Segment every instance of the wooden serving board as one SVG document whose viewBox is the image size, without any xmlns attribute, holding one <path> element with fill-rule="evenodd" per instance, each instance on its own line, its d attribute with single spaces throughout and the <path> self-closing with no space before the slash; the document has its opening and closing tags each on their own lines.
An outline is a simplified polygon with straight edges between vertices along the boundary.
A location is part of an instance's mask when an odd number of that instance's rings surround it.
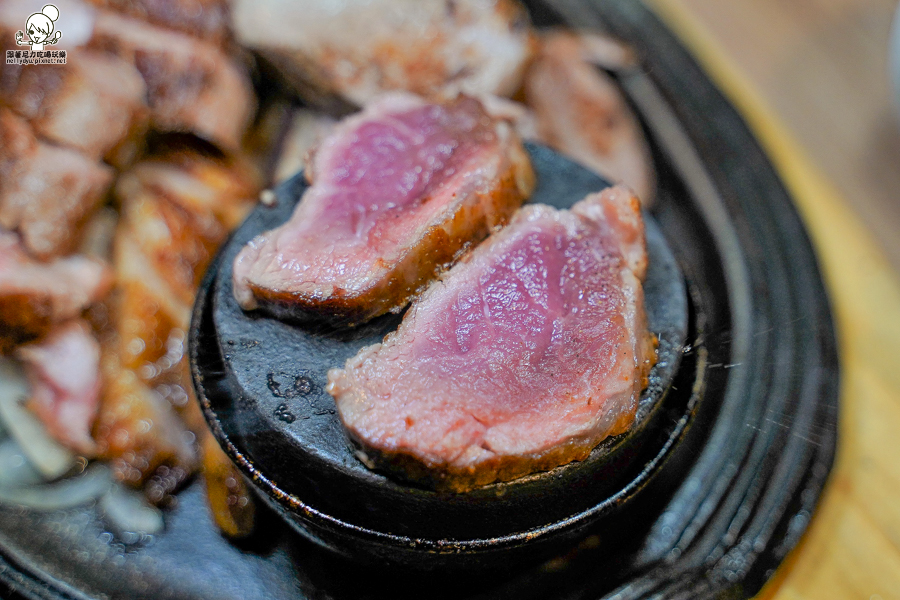
<svg viewBox="0 0 900 600">
<path fill-rule="evenodd" d="M 815 246 L 829 290 L 838 331 L 841 364 L 840 421 L 837 459 L 828 485 L 804 539 L 758 597 L 779 600 L 886 600 L 900 598 L 900 364 L 895 346 L 900 338 L 900 279 L 858 217 L 828 179 L 813 165 L 804 149 L 779 120 L 765 98 L 717 40 L 707 25 L 688 9 L 685 0 L 653 0 L 649 3 L 690 49 L 706 71 L 742 113 L 792 193 Z"/>
</svg>

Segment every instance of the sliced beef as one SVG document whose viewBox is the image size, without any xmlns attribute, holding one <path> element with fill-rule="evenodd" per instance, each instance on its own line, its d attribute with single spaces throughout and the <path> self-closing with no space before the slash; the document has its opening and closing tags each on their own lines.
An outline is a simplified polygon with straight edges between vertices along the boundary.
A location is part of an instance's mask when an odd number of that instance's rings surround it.
<svg viewBox="0 0 900 600">
<path fill-rule="evenodd" d="M 587 60 L 603 52 L 611 60 L 615 59 L 614 48 L 598 48 L 601 39 L 564 32 L 554 32 L 541 37 L 540 49 L 526 76 L 524 89 L 527 103 L 535 113 L 539 140 L 578 161 L 614 182 L 623 183 L 634 189 L 646 206 L 651 202 L 655 179 L 651 156 L 641 128 L 614 80 Z"/>
<path fill-rule="evenodd" d="M 228 0 L 88 0 L 95 6 L 111 9 L 165 28 L 175 30 L 222 45 L 230 39 Z"/>
<path fill-rule="evenodd" d="M 20 67 L 7 67 L 9 73 L 3 80 L 2 96 L 8 105 L 31 124 L 37 134 L 54 143 L 81 151 L 88 158 L 98 160 L 111 153 L 132 137 L 131 147 L 137 146 L 133 138 L 141 138 L 145 132 L 149 115 L 146 99 L 146 89 L 142 77 L 135 67 L 115 57 L 82 50 L 76 58 L 64 65 L 47 65 L 40 68 Z M 127 162 L 122 160 L 113 160 L 117 163 Z"/>
<path fill-rule="evenodd" d="M 135 66 L 145 80 L 153 127 L 158 130 L 193 133 L 228 150 L 237 150 L 255 109 L 255 97 L 246 71 L 219 47 L 211 43 L 121 14 L 99 9 L 94 18 L 92 35 L 87 45 L 92 49 L 111 53 Z"/>
<path fill-rule="evenodd" d="M 559 211 L 540 204 L 523 207 L 509 225 L 473 251 L 466 261 L 455 266 L 414 304 L 395 333 L 389 334 L 383 343 L 364 348 L 341 369 L 330 370 L 328 391 L 334 396 L 341 419 L 365 464 L 441 489 L 459 491 L 585 458 L 602 439 L 626 431 L 634 419 L 637 402 L 655 355 L 652 338 L 647 330 L 641 282 L 647 268 L 644 235 L 638 200 L 625 188 L 612 188 L 577 203 L 571 211 Z"/>
<path fill-rule="evenodd" d="M 27 255 L 15 234 L 0 230 L 0 353 L 8 351 L 16 344 L 34 339 L 48 332 L 55 324 L 77 317 L 91 304 L 101 299 L 108 291 L 112 282 L 110 269 L 101 262 L 81 256 L 71 256 L 44 263 L 36 261 Z"/>
<path fill-rule="evenodd" d="M 489 94 L 512 95 L 520 86 L 522 73 L 531 49 L 527 16 L 516 0 L 351 0 L 338 3 L 326 0 L 298 3 L 282 0 L 238 0 L 232 4 L 234 28 L 239 42 L 263 53 L 302 94 L 308 97 L 324 93 L 336 94 L 353 103 L 363 105 L 384 92 L 404 90 L 430 97 L 454 98 L 460 92 L 472 95 Z"/>
<path fill-rule="evenodd" d="M 112 182 L 114 170 L 88 158 L 78 151 L 48 144 L 36 139 L 28 123 L 6 108 L 0 107 L 0 227 L 17 231 L 31 254 L 45 259 L 70 251 L 78 243 L 80 229 L 104 198 Z"/>
<path fill-rule="evenodd" d="M 185 307 L 192 304 L 199 283 L 218 247 L 226 238 L 230 230 L 241 221 L 252 204 L 255 192 L 250 175 L 242 171 L 238 165 L 206 158 L 196 154 L 184 152 L 165 158 L 142 161 L 119 179 L 115 191 L 121 205 L 122 220 L 119 237 L 128 237 L 128 243 L 137 245 L 155 273 L 167 283 L 166 288 L 172 291 Z M 143 275 L 137 272 L 137 280 Z"/>
<path fill-rule="evenodd" d="M 352 324 L 404 307 L 410 298 L 465 249 L 488 235 L 491 229 L 506 222 L 534 186 L 534 175 L 522 144 L 506 123 L 489 118 L 477 101 L 464 97 L 447 104 L 429 104 L 411 95 L 391 95 L 343 122 L 318 150 L 307 172 L 313 183 L 287 223 L 252 240 L 234 260 L 234 293 L 245 310 L 265 305 L 277 313 L 302 318 L 312 316 Z"/>
<path fill-rule="evenodd" d="M 24 364 L 31 387 L 31 394 L 27 405 L 40 419 L 52 437 L 64 445 L 85 456 L 91 456 L 97 451 L 90 431 L 98 410 L 100 394 L 100 347 L 86 322 L 78 318 L 60 326 L 39 342 L 24 345 L 17 349 L 16 355 Z"/>
</svg>

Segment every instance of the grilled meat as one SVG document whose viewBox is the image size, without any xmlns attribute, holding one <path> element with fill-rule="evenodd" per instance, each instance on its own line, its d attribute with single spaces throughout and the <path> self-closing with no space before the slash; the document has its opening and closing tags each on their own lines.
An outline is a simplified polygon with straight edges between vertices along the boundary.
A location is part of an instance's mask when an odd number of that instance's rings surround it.
<svg viewBox="0 0 900 600">
<path fill-rule="evenodd" d="M 245 310 L 261 306 L 302 320 L 312 317 L 353 324 L 402 307 L 448 263 L 507 219 L 533 189 L 534 175 L 522 145 L 506 123 L 490 119 L 477 101 L 465 97 L 447 104 L 429 104 L 412 95 L 390 95 L 340 124 L 319 148 L 306 172 L 313 182 L 288 223 L 251 241 L 235 259 L 234 293 Z"/>
<path fill-rule="evenodd" d="M 449 99 L 460 93 L 472 95 L 490 94 L 511 95 L 520 87 L 522 72 L 532 50 L 527 15 L 515 0 L 354 0 L 337 3 L 329 0 L 308 0 L 304 2 L 288 2 L 284 0 L 236 0 L 233 4 L 234 29 L 239 42 L 263 53 L 304 97 L 311 98 L 325 94 L 334 94 L 361 106 L 385 92 L 403 90 L 429 97 Z"/>
<path fill-rule="evenodd" d="M 8 352 L 17 344 L 35 339 L 47 333 L 55 325 L 78 316 L 92 304 L 100 300 L 108 291 L 112 284 L 111 270 L 100 261 L 76 255 L 47 262 L 39 262 L 28 256 L 15 234 L 0 230 L 0 353 Z"/>
<path fill-rule="evenodd" d="M 52 437 L 69 448 L 85 456 L 93 456 L 96 450 L 91 434 L 92 425 L 97 413 L 101 386 L 100 373 L 100 349 L 97 341 L 86 322 L 77 318 L 58 327 L 42 340 L 21 346 L 16 351 L 16 355 L 24 364 L 31 387 L 31 393 L 27 405 L 43 423 Z"/>
<path fill-rule="evenodd" d="M 42 65 L 38 68 L 9 65 L 2 81 L 2 100 L 32 125 L 36 134 L 55 144 L 79 150 L 87 159 L 98 160 L 108 156 L 113 164 L 123 166 L 133 158 L 147 129 L 149 110 L 146 103 L 146 87 L 140 74 L 135 67 L 116 57 L 88 51 L 78 52 L 78 58 L 64 65 Z M 123 153 L 122 147 L 130 148 L 131 152 Z"/>
<path fill-rule="evenodd" d="M 638 200 L 625 188 L 611 188 L 577 203 L 571 211 L 559 211 L 543 205 L 529 205 L 520 210 L 509 225 L 473 251 L 414 304 L 395 333 L 389 334 L 383 343 L 364 348 L 341 369 L 330 370 L 328 391 L 334 396 L 341 419 L 366 464 L 439 489 L 459 491 L 585 458 L 602 439 L 629 429 L 654 356 L 652 338 L 647 330 L 641 283 L 646 271 L 646 249 Z"/>
<path fill-rule="evenodd" d="M 104 199 L 113 179 L 113 169 L 88 158 L 78 151 L 49 144 L 37 139 L 28 123 L 8 109 L 0 106 L 0 227 L 19 233 L 26 248 L 37 257 L 47 259 L 73 250 L 79 239 L 80 228 Z"/>
<path fill-rule="evenodd" d="M 652 201 L 655 177 L 649 150 L 639 123 L 627 104 L 617 84 L 606 74 L 587 60 L 598 52 L 596 39 L 590 37 L 587 46 L 579 35 L 566 32 L 555 32 L 543 35 L 536 58 L 529 68 L 525 81 L 526 102 L 533 111 L 537 122 L 538 139 L 581 163 L 614 182 L 623 183 L 635 190 L 646 206 Z"/>
</svg>

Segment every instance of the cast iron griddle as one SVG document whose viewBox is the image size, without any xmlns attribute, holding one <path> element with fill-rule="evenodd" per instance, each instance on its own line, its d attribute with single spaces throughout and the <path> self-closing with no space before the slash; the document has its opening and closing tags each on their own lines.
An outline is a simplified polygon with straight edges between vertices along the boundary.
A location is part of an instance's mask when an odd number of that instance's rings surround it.
<svg viewBox="0 0 900 600">
<path fill-rule="evenodd" d="M 227 543 L 214 530 L 204 504 L 202 486 L 195 483 L 179 495 L 179 506 L 167 515 L 167 531 L 143 547 L 127 548 L 109 539 L 92 509 L 46 514 L 4 507 L 0 514 L 0 595 L 33 598 L 177 598 L 181 599 L 469 597 L 496 598 L 747 598 L 756 593 L 803 534 L 831 467 L 836 441 L 838 378 L 837 353 L 828 302 L 812 249 L 788 194 L 741 118 L 656 16 L 634 0 L 587 2 L 553 0 L 528 3 L 535 23 L 607 29 L 636 48 L 641 67 L 617 74 L 651 136 L 659 175 L 658 198 L 653 212 L 687 280 L 692 309 L 688 345 L 681 367 L 694 375 L 675 384 L 681 404 L 666 414 L 660 431 L 681 432 L 662 473 L 633 497 L 614 522 L 604 523 L 567 555 L 524 573 L 443 580 L 438 573 L 424 578 L 366 568 L 336 559 L 288 534 L 264 513 L 258 537 L 241 548 Z"/>
</svg>

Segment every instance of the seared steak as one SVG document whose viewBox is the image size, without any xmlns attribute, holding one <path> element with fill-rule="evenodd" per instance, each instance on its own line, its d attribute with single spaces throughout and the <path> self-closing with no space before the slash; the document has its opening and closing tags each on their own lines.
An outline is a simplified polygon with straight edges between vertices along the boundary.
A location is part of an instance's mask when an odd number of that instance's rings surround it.
<svg viewBox="0 0 900 600">
<path fill-rule="evenodd" d="M 639 124 L 614 80 L 586 59 L 597 59 L 597 54 L 604 53 L 611 61 L 616 47 L 598 48 L 603 39 L 566 32 L 555 32 L 543 35 L 539 51 L 527 74 L 524 87 L 527 104 L 533 109 L 537 124 L 538 139 L 581 163 L 614 182 L 620 182 L 633 188 L 646 206 L 652 199 L 655 178 L 649 149 Z"/>
<path fill-rule="evenodd" d="M 516 0 L 361 0 L 292 2 L 284 0 L 235 0 L 232 4 L 234 29 L 239 42 L 262 53 L 305 98 L 332 93 L 361 106 L 383 93 L 393 91 L 408 91 L 428 97 L 450 99 L 461 93 L 472 95 L 490 94 L 511 95 L 520 87 L 523 69 L 531 53 L 530 35 L 526 13 Z"/>
<path fill-rule="evenodd" d="M 381 343 L 363 349 L 342 368 L 330 370 L 328 391 L 334 396 L 341 419 L 366 464 L 439 489 L 461 491 L 585 458 L 602 439 L 626 431 L 633 421 L 639 396 L 655 356 L 652 338 L 647 330 L 641 282 L 646 270 L 646 254 L 639 202 L 629 191 L 619 186 L 588 197 L 566 212 L 541 205 L 525 206 L 509 225 L 480 246 L 419 298 L 398 329 Z"/>
<path fill-rule="evenodd" d="M 503 224 L 534 188 L 534 175 L 524 148 L 507 123 L 489 118 L 478 101 L 464 97 L 447 104 L 429 104 L 413 95 L 389 95 L 341 123 L 319 148 L 306 174 L 313 181 L 288 223 L 253 239 L 236 258 L 234 269 L 234 294 L 245 310 L 267 305 L 271 311 L 301 319 L 314 316 L 352 325 L 402 307 L 444 267 L 497 226 Z"/>
<path fill-rule="evenodd" d="M 34 255 L 44 259 L 72 250 L 78 240 L 80 228 L 102 201 L 113 179 L 113 170 L 86 157 L 78 151 L 48 144 L 36 139 L 30 125 L 6 108 L 0 107 L 0 227 L 19 232 L 28 250 Z"/>
<path fill-rule="evenodd" d="M 78 59 L 64 65 L 45 65 L 40 69 L 17 66 L 8 67 L 3 80 L 2 96 L 4 101 L 32 125 L 36 133 L 57 144 L 79 150 L 89 158 L 99 160 L 112 151 L 129 137 L 140 137 L 145 132 L 149 115 L 146 99 L 146 88 L 140 74 L 133 66 L 118 58 L 93 52 L 84 51 L 78 53 Z"/>
<path fill-rule="evenodd" d="M 94 432 L 100 455 L 111 463 L 116 478 L 142 488 L 150 501 L 164 504 L 172 500 L 170 495 L 201 464 L 189 430 L 201 438 L 208 432 L 197 403 L 191 400 L 192 390 L 184 343 L 196 286 L 218 244 L 225 240 L 228 229 L 241 222 L 258 194 L 252 170 L 239 159 L 217 159 L 195 152 L 187 145 L 141 161 L 120 178 L 115 190 L 121 214 L 113 245 L 116 285 L 103 346 L 101 367 L 105 385 Z M 209 494 L 230 497 L 219 482 L 208 481 Z"/>
<path fill-rule="evenodd" d="M 209 42 L 110 11 L 97 11 L 93 26 L 92 36 L 87 45 L 91 49 L 112 53 L 136 67 L 145 81 L 153 127 L 160 131 L 190 132 L 229 150 L 237 150 L 255 109 L 255 98 L 246 72 L 219 47 Z"/>
<path fill-rule="evenodd" d="M 18 343 L 28 341 L 47 333 L 51 327 L 58 323 L 78 316 L 91 304 L 97 301 L 109 291 L 112 281 L 110 269 L 98 261 L 81 256 L 72 256 L 45 263 L 41 263 L 27 256 L 15 234 L 0 230 L 0 353 L 7 351 Z"/>
<path fill-rule="evenodd" d="M 92 456 L 96 450 L 91 434 L 92 425 L 98 410 L 100 395 L 100 348 L 87 323 L 81 320 L 73 320 L 55 329 L 45 338 L 39 342 L 22 346 L 17 349 L 16 356 L 23 361 L 31 387 L 31 394 L 27 405 L 43 422 L 52 437 L 64 445 L 86 456 Z"/>
</svg>

